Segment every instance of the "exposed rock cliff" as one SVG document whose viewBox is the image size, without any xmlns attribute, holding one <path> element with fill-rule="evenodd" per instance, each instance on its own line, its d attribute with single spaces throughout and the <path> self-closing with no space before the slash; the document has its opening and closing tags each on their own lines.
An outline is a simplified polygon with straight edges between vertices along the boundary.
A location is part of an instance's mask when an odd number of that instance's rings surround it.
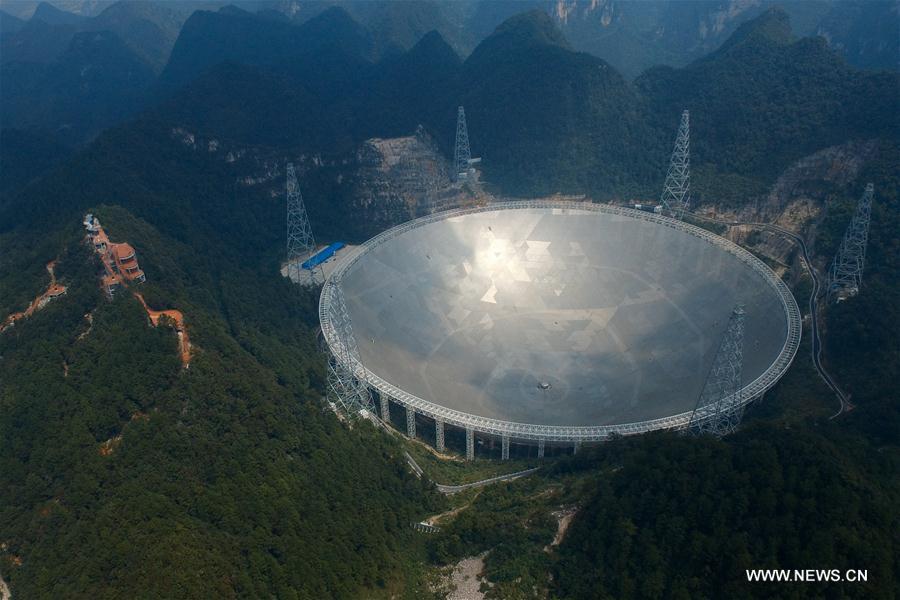
<svg viewBox="0 0 900 600">
<path fill-rule="evenodd" d="M 875 141 L 855 141 L 824 149 L 797 161 L 785 170 L 772 186 L 768 194 L 751 199 L 738 210 L 722 209 L 712 205 L 704 205 L 698 208 L 702 212 L 716 214 L 725 219 L 741 221 L 770 222 L 794 231 L 802 232 L 817 219 L 826 203 L 832 196 L 854 182 L 864 164 L 875 152 L 877 145 Z"/>
<path fill-rule="evenodd" d="M 387 139 L 376 138 L 365 141 L 357 152 L 356 160 L 358 167 L 354 175 L 353 200 L 356 205 L 367 211 L 373 211 L 372 217 L 378 218 L 386 213 L 404 215 L 408 218 L 427 213 L 434 209 L 441 199 L 440 192 L 450 186 L 449 169 L 446 159 L 441 155 L 433 140 L 420 126 L 413 136 Z"/>
</svg>

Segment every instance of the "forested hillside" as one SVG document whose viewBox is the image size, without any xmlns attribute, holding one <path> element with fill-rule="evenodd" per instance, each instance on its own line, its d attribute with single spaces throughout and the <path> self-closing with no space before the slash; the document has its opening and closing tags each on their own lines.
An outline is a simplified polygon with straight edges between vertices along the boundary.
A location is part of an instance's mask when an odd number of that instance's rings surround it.
<svg viewBox="0 0 900 600">
<path fill-rule="evenodd" d="M 651 160 L 668 141 L 648 124 L 646 101 L 608 64 L 592 56 L 571 51 L 549 18 L 543 12 L 532 12 L 512 18 L 501 26 L 476 49 L 463 65 L 459 95 L 468 110 L 473 152 L 484 158 L 485 179 L 508 193 L 530 196 L 562 191 L 566 193 L 591 192 L 608 196 L 652 179 L 658 170 Z"/>
<path fill-rule="evenodd" d="M 703 176 L 695 178 L 696 188 L 702 196 L 739 198 L 763 192 L 786 165 L 817 150 L 853 139 L 887 138 L 896 139 L 900 136 L 900 113 L 896 110 L 900 84 L 895 73 L 862 73 L 851 68 L 818 38 L 793 39 L 786 12 L 774 9 L 740 27 L 720 49 L 682 69 L 662 67 L 648 71 L 635 84 L 651 102 L 653 118 L 676 113 L 680 106 L 692 110 L 692 160 Z M 735 175 L 740 177 L 744 185 L 734 188 Z"/>
<path fill-rule="evenodd" d="M 573 457 L 564 457 L 537 476 L 486 490 L 470 500 L 470 505 L 428 543 L 430 559 L 442 565 L 487 551 L 484 572 L 491 584 L 486 598 L 785 598 L 785 584 L 747 583 L 745 569 L 802 568 L 795 565 L 817 564 L 840 569 L 869 569 L 867 584 L 796 584 L 786 596 L 793 598 L 892 598 L 897 582 L 896 502 L 900 501 L 900 489 L 891 475 L 897 471 L 896 455 L 886 453 L 832 424 L 817 431 L 806 427 L 787 427 L 774 421 L 757 421 L 724 440 L 684 437 L 669 432 L 618 440 Z M 573 520 L 560 541 L 558 528 L 562 516 Z"/>
<path fill-rule="evenodd" d="M 0 198 L 13 196 L 27 183 L 60 163 L 71 153 L 72 149 L 53 136 L 30 131 L 11 129 L 0 129 Z"/>
<path fill-rule="evenodd" d="M 375 58 L 370 34 L 340 8 L 332 8 L 299 26 L 261 18 L 254 14 L 232 7 L 218 12 L 199 11 L 193 14 L 185 24 L 173 49 L 171 58 L 160 78 L 161 84 L 168 89 L 174 89 L 191 81 L 211 67 L 225 61 L 233 61 L 256 66 L 295 68 L 336 57 L 353 57 L 363 63 Z M 342 70 L 329 75 L 351 79 L 353 71 Z M 318 78 L 311 78 L 309 84 L 319 85 L 323 82 Z"/>
<path fill-rule="evenodd" d="M 860 176 L 866 181 L 877 182 L 862 291 L 858 296 L 831 307 L 826 313 L 827 334 L 825 353 L 829 364 L 852 395 L 850 400 L 856 407 L 846 418 L 878 443 L 897 444 L 900 428 L 900 397 L 894 375 L 900 367 L 900 254 L 900 168 L 900 144 L 885 144 L 877 160 L 872 161 Z M 833 225 L 843 227 L 847 221 L 841 221 Z"/>
<path fill-rule="evenodd" d="M 0 86 L 3 90 L 3 103 L 0 112 L 0 127 L 49 131 L 75 145 L 93 136 L 106 127 L 133 115 L 143 105 L 144 95 L 155 78 L 151 67 L 125 45 L 121 39 L 111 31 L 78 33 L 74 35 L 65 51 L 49 64 L 37 64 L 30 62 L 6 62 L 0 69 Z"/>
<path fill-rule="evenodd" d="M 871 575 L 867 585 L 810 585 L 791 593 L 794 598 L 814 598 L 835 594 L 858 598 L 891 598 L 898 584 L 895 529 L 898 524 L 894 506 L 900 498 L 892 473 L 896 473 L 897 463 L 837 432 L 780 431 L 771 427 L 749 428 L 723 443 L 710 440 L 688 440 L 665 436 L 613 446 L 578 466 L 582 468 L 614 467 L 616 471 L 600 479 L 561 550 L 555 569 L 556 592 L 563 598 L 648 598 L 783 597 L 784 584 L 747 584 L 745 569 L 801 568 L 805 565 L 829 565 L 829 569 L 868 568 Z"/>
<path fill-rule="evenodd" d="M 649 71 L 632 85 L 601 59 L 570 50 L 549 17 L 538 10 L 511 18 L 480 44 L 464 62 L 458 64 L 451 49 L 435 31 L 404 55 L 372 64 L 365 38 L 340 9 L 332 9 L 299 27 L 276 23 L 272 47 L 255 42 L 268 25 L 250 14 L 196 14 L 187 25 L 162 80 L 176 83 L 192 73 L 206 73 L 180 90 L 162 112 L 188 130 L 296 152 L 349 153 L 363 138 L 408 135 L 421 123 L 451 154 L 456 106 L 466 105 L 473 153 L 483 157 L 483 178 L 498 191 L 528 196 L 556 192 L 587 193 L 600 198 L 657 194 L 680 112 L 687 107 L 693 114 L 697 199 L 734 199 L 762 193 L 791 162 L 834 144 L 874 138 L 898 139 L 900 132 L 895 102 L 900 86 L 898 74 L 861 72 L 850 68 L 818 39 L 792 39 L 786 13 L 775 9 L 742 26 L 720 50 L 682 69 L 662 68 Z M 245 66 L 209 66 L 214 56 Z M 320 46 L 323 35 L 332 40 L 331 49 Z M 209 47 L 212 43 L 228 48 L 224 54 Z"/>
<path fill-rule="evenodd" d="M 119 597 L 359 597 L 363 588 L 377 594 L 404 561 L 404 541 L 412 532 L 407 524 L 437 502 L 400 462 L 396 444 L 362 424 L 350 431 L 321 406 L 322 362 L 312 334 L 314 295 L 301 296 L 277 275 L 282 200 L 232 193 L 227 175 L 210 158 L 168 146 L 140 127 L 109 133 L 73 162 L 27 189 L 17 221 L 4 220 L 1 284 L 14 295 L 42 283 L 32 268 L 59 256 L 58 276 L 69 286 L 68 295 L 0 336 L 0 439 L 3 480 L 0 518 L 7 546 L 4 561 L 20 556 L 22 564 L 3 574 L 20 596 Z M 149 281 L 140 290 L 154 308 L 176 307 L 184 313 L 196 354 L 188 370 L 181 370 L 171 330 L 150 328 L 137 301 L 124 294 L 109 304 L 100 295 L 95 260 L 81 240 L 80 213 L 93 207 L 113 237 L 133 243 Z M 124 161 L 121 148 L 134 149 Z M 75 174 L 84 185 L 71 187 Z"/>
<path fill-rule="evenodd" d="M 16 23 L 7 15 L 0 24 L 0 87 L 3 91 L 3 101 L 0 105 L 0 124 L 5 128 L 24 129 L 60 138 L 70 145 L 80 145 L 90 140 L 105 128 L 131 117 L 147 106 L 146 93 L 165 63 L 186 15 L 182 15 L 184 2 L 107 2 L 95 16 L 90 17 L 61 10 L 46 2 L 41 3 L 27 21 Z M 8 8 L 22 8 L 25 2 L 18 2 Z"/>
</svg>

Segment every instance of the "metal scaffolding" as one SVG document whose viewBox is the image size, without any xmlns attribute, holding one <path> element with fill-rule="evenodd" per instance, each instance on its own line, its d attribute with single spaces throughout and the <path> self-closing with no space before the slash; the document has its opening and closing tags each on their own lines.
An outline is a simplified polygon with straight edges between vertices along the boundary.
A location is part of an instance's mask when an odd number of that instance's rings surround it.
<svg viewBox="0 0 900 600">
<path fill-rule="evenodd" d="M 311 268 L 303 268 L 303 262 L 314 254 L 316 245 L 297 180 L 293 163 L 288 163 L 286 168 L 287 178 L 286 186 L 287 206 L 287 274 L 291 280 L 305 286 L 314 286 L 325 280 L 320 266 L 315 266 Z"/>
<path fill-rule="evenodd" d="M 470 427 L 466 427 L 466 460 L 474 460 L 474 430 Z"/>
<path fill-rule="evenodd" d="M 832 264 L 827 287 L 827 301 L 840 301 L 849 296 L 855 296 L 860 290 L 863 274 L 874 190 L 874 183 L 868 183 L 862 197 L 859 201 L 856 212 L 847 229 L 841 245 Z"/>
<path fill-rule="evenodd" d="M 745 312 L 742 306 L 737 306 L 733 311 L 720 344 L 689 424 L 689 430 L 697 435 L 708 433 L 721 437 L 734 431 L 740 422 L 745 404 L 742 399 L 743 344 Z"/>
<path fill-rule="evenodd" d="M 328 385 L 329 399 L 350 416 L 356 415 L 363 409 L 373 412 L 374 404 L 365 377 L 365 370 L 361 362 L 349 315 L 340 286 L 340 278 L 333 277 L 327 283 L 323 292 L 328 293 L 328 320 L 321 323 L 327 340 L 329 333 L 336 334 L 341 343 L 331 346 L 331 353 L 328 363 Z"/>
<path fill-rule="evenodd" d="M 416 428 L 415 411 L 413 408 L 406 406 L 407 437 L 415 439 L 416 435 Z"/>
<path fill-rule="evenodd" d="M 464 180 L 468 177 L 468 173 L 471 161 L 471 157 L 464 106 L 459 106 L 458 109 L 455 145 L 454 164 L 455 169 L 454 178 L 457 181 Z"/>
<path fill-rule="evenodd" d="M 380 397 L 380 401 L 381 419 L 385 424 L 390 425 L 390 401 L 388 396 L 382 394 Z"/>
<path fill-rule="evenodd" d="M 689 201 L 690 179 L 690 145 L 689 122 L 689 110 L 683 110 L 674 148 L 671 158 L 660 202 L 671 215 L 681 219 Z"/>
<path fill-rule="evenodd" d="M 445 450 L 444 422 L 439 418 L 434 419 L 435 425 L 435 445 L 436 449 L 439 453 L 443 453 Z"/>
</svg>

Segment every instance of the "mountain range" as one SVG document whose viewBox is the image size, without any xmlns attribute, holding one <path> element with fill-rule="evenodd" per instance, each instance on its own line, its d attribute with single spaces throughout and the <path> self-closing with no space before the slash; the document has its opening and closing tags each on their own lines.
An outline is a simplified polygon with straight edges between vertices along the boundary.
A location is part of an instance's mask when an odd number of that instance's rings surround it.
<svg viewBox="0 0 900 600">
<path fill-rule="evenodd" d="M 0 16 L 0 83 L 3 90 L 3 101 L 0 105 L 0 127 L 39 130 L 43 136 L 55 136 L 66 145 L 79 144 L 91 138 L 104 128 L 134 114 L 145 105 L 144 95 L 165 63 L 186 15 L 181 16 L 167 4 L 125 0 L 108 6 L 96 16 L 87 16 L 63 11 L 48 3 L 40 3 L 27 23 L 5 13 Z"/>
<path fill-rule="evenodd" d="M 601 56 L 632 78 L 653 65 L 682 66 L 716 49 L 734 33 L 741 24 L 757 17 L 772 7 L 779 7 L 789 15 L 797 33 L 802 36 L 821 36 L 850 63 L 858 67 L 898 69 L 898 38 L 890 32 L 898 23 L 900 12 L 895 2 L 874 0 L 811 1 L 807 0 L 728 0 L 719 2 L 658 0 L 637 3 L 620 0 L 605 0 L 587 3 L 574 0 L 560 0 L 554 3 L 553 9 L 565 33 L 576 48 Z"/>
<path fill-rule="evenodd" d="M 583 5 L 573 1 L 421 2 L 318 0 L 313 2 L 271 1 L 245 1 L 229 6 L 210 1 L 167 3 L 124 0 L 113 3 L 8 3 L 0 5 L 18 14 L 0 13 L 0 76 L 11 97 L 39 98 L 41 108 L 26 118 L 20 117 L 16 100 L 3 107 L 2 127 L 41 128 L 44 135 L 60 135 L 66 143 L 81 143 L 106 127 L 156 101 L 160 92 L 150 90 L 151 83 L 164 90 L 186 83 L 203 68 L 231 59 L 253 63 L 268 56 L 274 60 L 321 51 L 315 40 L 306 40 L 307 33 L 342 40 L 346 54 L 369 62 L 390 61 L 406 52 L 430 31 L 436 31 L 458 56 L 466 57 L 505 19 L 530 7 L 546 13 L 573 49 L 600 57 L 630 80 L 656 64 L 681 66 L 717 48 L 744 21 L 760 14 L 771 2 L 677 2 L 654 0 L 637 4 L 610 0 Z M 900 17 L 893 2 L 821 2 L 786 2 L 787 14 L 801 24 L 798 34 L 814 33 L 856 66 L 896 69 L 897 36 L 891 35 L 900 25 Z M 72 123 L 71 115 L 88 97 L 103 102 L 84 123 Z M 70 82 L 76 84 L 75 72 L 91 74 L 79 86 L 61 89 L 51 83 L 62 69 L 71 71 Z M 102 32 L 105 42 L 87 53 L 85 32 Z M 320 20 L 332 18 L 331 27 L 347 27 L 348 31 L 331 30 Z M 135 89 L 152 100 L 135 103 Z M 108 41 L 113 34 L 121 40 L 120 44 Z"/>
<path fill-rule="evenodd" d="M 780 7 L 788 13 L 798 33 L 803 36 L 816 35 L 826 38 L 830 46 L 857 67 L 897 69 L 900 46 L 896 34 L 900 21 L 900 9 L 890 0 L 705 0 L 539 0 L 468 0 L 421 2 L 322 0 L 311 2 L 292 0 L 278 0 L 257 5 L 278 12 L 295 21 L 304 21 L 330 6 L 341 6 L 382 40 L 381 47 L 407 49 L 428 30 L 435 29 L 462 55 L 466 55 L 498 25 L 513 15 L 538 9 L 550 16 L 575 49 L 593 54 L 604 59 L 629 78 L 634 78 L 649 67 L 659 65 L 682 66 L 717 48 L 744 22 L 754 19 L 771 7 Z"/>
<path fill-rule="evenodd" d="M 270 46 L 257 42 L 266 23 L 251 14 L 197 13 L 188 23 L 160 80 L 177 83 L 210 68 L 220 53 L 211 43 L 229 48 L 228 60 L 256 68 L 257 78 L 280 80 L 263 94 L 233 78 L 234 86 L 202 76 L 203 94 L 190 83 L 166 111 L 179 117 L 184 127 L 211 136 L 236 137 L 246 142 L 334 153 L 340 141 L 357 143 L 366 137 L 406 135 L 423 123 L 449 154 L 456 105 L 466 105 L 474 151 L 483 155 L 486 180 L 511 193 L 539 194 L 552 192 L 610 194 L 646 192 L 659 184 L 657 177 L 669 151 L 678 114 L 686 108 L 696 111 L 695 166 L 710 169 L 709 182 L 698 182 L 697 193 L 722 193 L 714 184 L 716 170 L 744 176 L 757 194 L 789 163 L 822 148 L 853 138 L 897 138 L 897 119 L 892 113 L 898 82 L 897 74 L 858 71 L 848 66 L 818 38 L 793 39 L 786 12 L 773 9 L 738 30 L 718 51 L 681 69 L 665 67 L 652 68 L 632 84 L 601 59 L 573 50 L 548 16 L 539 10 L 510 18 L 462 61 L 436 31 L 398 58 L 373 63 L 372 44 L 342 9 L 332 8 L 300 26 L 273 25 Z M 303 98 L 286 104 L 277 118 L 266 106 L 272 94 L 281 95 L 290 90 L 303 90 Z M 278 121 L 292 123 L 295 115 L 310 122 L 310 128 L 279 127 Z M 233 123 L 211 121 L 243 112 L 257 117 Z M 323 52 L 318 39 L 330 39 L 335 47 Z M 745 136 L 755 130 L 758 142 Z"/>
<path fill-rule="evenodd" d="M 3 26 L 0 59 L 4 64 L 13 62 L 46 63 L 59 59 L 69 46 L 72 37 L 79 33 L 109 31 L 119 36 L 127 47 L 157 72 L 163 67 L 184 21 L 190 13 L 186 8 L 175 3 L 122 0 L 109 4 L 98 14 L 91 16 L 66 12 L 47 2 L 40 3 L 27 21 L 23 22 L 8 13 L 0 21 L 11 23 Z"/>
</svg>

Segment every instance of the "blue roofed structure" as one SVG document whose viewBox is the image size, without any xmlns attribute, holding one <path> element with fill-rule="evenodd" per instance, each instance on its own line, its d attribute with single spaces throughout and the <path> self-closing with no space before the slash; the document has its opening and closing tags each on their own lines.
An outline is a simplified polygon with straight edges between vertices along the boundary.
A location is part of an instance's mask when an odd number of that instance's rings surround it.
<svg viewBox="0 0 900 600">
<path fill-rule="evenodd" d="M 341 249 L 346 245 L 342 242 L 335 242 L 320 251 L 302 263 L 301 267 L 304 269 L 310 270 L 324 263 L 336 254 Z"/>
</svg>

